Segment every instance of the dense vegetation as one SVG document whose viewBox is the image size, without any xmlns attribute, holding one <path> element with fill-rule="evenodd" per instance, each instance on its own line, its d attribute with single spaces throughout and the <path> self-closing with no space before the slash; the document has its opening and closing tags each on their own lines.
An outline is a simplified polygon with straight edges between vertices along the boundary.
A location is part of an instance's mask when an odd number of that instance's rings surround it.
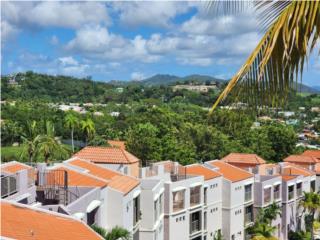
<svg viewBox="0 0 320 240">
<path fill-rule="evenodd" d="M 247 110 L 231 110 L 221 109 L 216 111 L 210 117 L 206 107 L 210 105 L 217 94 L 216 92 L 200 93 L 188 91 L 181 91 L 173 92 L 169 86 L 143 86 L 136 84 L 123 86 L 123 92 L 115 90 L 119 87 L 111 84 L 99 83 L 92 84 L 90 80 L 78 80 L 70 78 L 40 75 L 29 72 L 21 82 L 20 87 L 7 85 L 7 79 L 2 79 L 3 97 L 8 102 L 2 105 L 1 146 L 10 146 L 15 142 L 24 145 L 23 137 L 28 139 L 30 126 L 35 122 L 37 135 L 46 135 L 48 122 L 53 124 L 54 136 L 71 145 L 71 138 L 75 141 L 75 149 L 78 145 L 79 141 L 90 145 L 106 145 L 106 139 L 117 139 L 126 141 L 128 150 L 143 160 L 143 162 L 169 159 L 178 161 L 183 164 L 220 158 L 231 152 L 239 152 L 256 153 L 270 161 L 279 161 L 288 155 L 295 152 L 297 139 L 294 129 L 281 123 L 262 122 L 260 127 L 252 127 L 257 115 Z M 51 103 L 56 101 L 85 103 L 87 101 L 97 102 L 107 104 L 85 107 L 86 114 L 82 114 L 72 111 L 62 111 Z M 296 106 L 306 105 L 315 98 L 309 97 L 301 98 L 292 96 L 300 102 Z M 7 155 L 2 156 L 4 160 L 17 159 L 17 154 Z M 48 160 L 61 160 L 59 155 L 51 154 Z M 110 112 L 119 112 L 119 116 L 111 116 Z M 28 157 L 21 157 L 22 160 L 29 161 Z M 3 149 L 8 152 L 12 152 L 12 147 L 8 150 Z M 102 114 L 96 115 L 97 110 Z"/>
</svg>

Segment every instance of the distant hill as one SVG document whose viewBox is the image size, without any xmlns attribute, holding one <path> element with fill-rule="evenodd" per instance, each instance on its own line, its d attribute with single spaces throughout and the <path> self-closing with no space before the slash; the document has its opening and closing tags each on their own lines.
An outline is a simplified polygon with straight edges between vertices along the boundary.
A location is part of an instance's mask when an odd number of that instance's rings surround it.
<svg viewBox="0 0 320 240">
<path fill-rule="evenodd" d="M 190 75 L 183 77 L 179 77 L 174 75 L 162 74 L 158 74 L 148 78 L 141 81 L 139 81 L 143 84 L 148 85 L 169 85 L 174 84 L 178 82 L 182 83 L 188 81 L 195 81 L 200 83 L 204 83 L 208 81 L 211 82 L 216 82 L 221 83 L 226 82 L 225 80 L 221 79 L 220 79 L 206 75 L 197 75 L 199 74 Z"/>
<path fill-rule="evenodd" d="M 298 92 L 305 93 L 319 94 L 320 93 L 320 89 L 319 85 L 318 87 L 312 87 L 299 83 L 297 89 Z"/>
</svg>

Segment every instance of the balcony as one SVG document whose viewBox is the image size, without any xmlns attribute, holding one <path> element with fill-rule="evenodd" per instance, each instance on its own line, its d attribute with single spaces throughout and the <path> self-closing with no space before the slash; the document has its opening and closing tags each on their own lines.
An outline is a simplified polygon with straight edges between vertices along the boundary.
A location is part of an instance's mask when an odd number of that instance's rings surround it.
<svg viewBox="0 0 320 240">
<path fill-rule="evenodd" d="M 251 191 L 249 192 L 245 192 L 245 202 L 251 201 L 252 199 L 252 192 Z"/>
<path fill-rule="evenodd" d="M 174 201 L 173 204 L 173 212 L 176 212 L 184 209 L 184 200 L 180 200 L 178 201 Z"/>
<path fill-rule="evenodd" d="M 294 197 L 294 192 L 292 191 L 288 193 L 288 200 L 292 200 Z"/>
<path fill-rule="evenodd" d="M 280 185 L 276 185 L 275 187 L 274 185 L 274 200 L 276 200 L 280 199 Z"/>
<path fill-rule="evenodd" d="M 245 223 L 246 225 L 249 224 L 253 223 L 254 219 L 253 218 L 253 207 L 252 205 L 245 208 L 245 213 L 244 217 L 245 219 Z"/>
<path fill-rule="evenodd" d="M 190 206 L 192 206 L 199 205 L 200 203 L 200 193 L 196 193 L 198 194 L 192 194 L 190 197 Z"/>
</svg>

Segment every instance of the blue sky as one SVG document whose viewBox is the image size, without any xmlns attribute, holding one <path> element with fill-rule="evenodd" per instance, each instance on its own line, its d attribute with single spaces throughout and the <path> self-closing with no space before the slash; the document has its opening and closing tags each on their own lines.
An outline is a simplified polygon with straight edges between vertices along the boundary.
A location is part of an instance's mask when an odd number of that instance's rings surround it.
<svg viewBox="0 0 320 240">
<path fill-rule="evenodd" d="M 227 79 L 234 74 L 259 41 L 261 34 L 254 13 L 249 10 L 240 14 L 227 16 L 208 13 L 203 2 L 162 2 L 8 2 L 2 3 L 1 36 L 2 57 L 1 66 L 2 74 L 31 70 L 44 73 L 69 75 L 79 77 L 91 76 L 95 80 L 105 81 L 112 80 L 139 80 L 157 74 L 171 74 L 181 76 L 192 74 L 204 74 Z M 319 85 L 320 67 L 320 59 L 312 56 L 307 69 L 304 73 L 304 82 L 309 85 Z"/>
</svg>

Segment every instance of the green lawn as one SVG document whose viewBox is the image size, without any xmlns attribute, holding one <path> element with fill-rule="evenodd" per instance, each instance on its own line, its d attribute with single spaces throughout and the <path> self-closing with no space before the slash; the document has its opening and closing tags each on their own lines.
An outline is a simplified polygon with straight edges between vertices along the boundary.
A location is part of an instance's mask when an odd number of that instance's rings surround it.
<svg viewBox="0 0 320 240">
<path fill-rule="evenodd" d="M 23 147 L 21 146 L 4 146 L 6 147 L 1 147 L 1 162 L 6 162 L 15 160 L 18 161 L 27 161 L 29 160 L 25 158 L 21 159 L 21 154 Z M 70 145 L 65 145 L 71 153 L 71 149 L 72 149 Z M 44 160 L 40 157 L 39 156 L 36 160 L 40 162 Z M 63 159 L 58 159 L 61 160 L 65 160 Z"/>
</svg>

